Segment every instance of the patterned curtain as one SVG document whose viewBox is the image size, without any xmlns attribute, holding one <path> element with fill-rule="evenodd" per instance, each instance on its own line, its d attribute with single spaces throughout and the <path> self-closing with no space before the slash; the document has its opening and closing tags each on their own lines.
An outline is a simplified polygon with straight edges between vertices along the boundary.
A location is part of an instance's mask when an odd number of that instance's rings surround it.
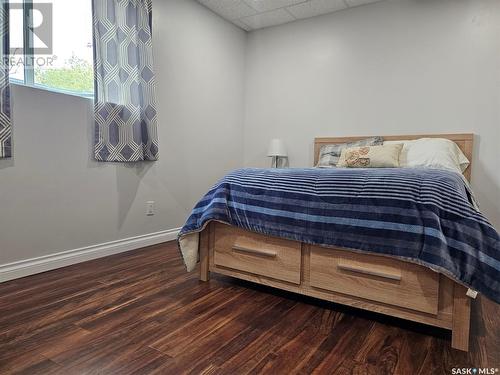
<svg viewBox="0 0 500 375">
<path fill-rule="evenodd" d="M 93 0 L 95 80 L 95 158 L 100 161 L 119 162 L 132 162 L 158 159 L 157 115 L 155 93 L 155 79 L 153 69 L 152 36 L 151 14 L 152 10 L 152 0 Z"/>
<path fill-rule="evenodd" d="M 11 157 L 11 127 L 10 104 L 9 66 L 8 62 L 9 52 L 9 8 L 7 0 L 0 0 L 0 158 L 6 158 Z"/>
</svg>

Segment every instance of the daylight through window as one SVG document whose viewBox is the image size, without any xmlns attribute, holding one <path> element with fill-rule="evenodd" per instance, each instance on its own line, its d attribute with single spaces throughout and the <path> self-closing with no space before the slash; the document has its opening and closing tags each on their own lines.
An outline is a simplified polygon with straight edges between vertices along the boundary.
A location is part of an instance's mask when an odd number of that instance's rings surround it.
<svg viewBox="0 0 500 375">
<path fill-rule="evenodd" d="M 46 89 L 89 97 L 93 96 L 93 57 L 92 34 L 92 17 L 91 0 L 16 0 L 10 0 L 10 77 L 12 82 Z"/>
</svg>

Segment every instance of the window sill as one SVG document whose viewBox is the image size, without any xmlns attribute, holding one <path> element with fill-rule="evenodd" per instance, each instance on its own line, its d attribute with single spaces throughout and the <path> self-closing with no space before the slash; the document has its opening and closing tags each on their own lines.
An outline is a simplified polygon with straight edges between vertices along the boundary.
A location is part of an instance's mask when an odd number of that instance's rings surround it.
<svg viewBox="0 0 500 375">
<path fill-rule="evenodd" d="M 12 79 L 11 78 L 10 83 L 11 85 L 15 85 L 19 86 L 32 88 L 55 93 L 73 96 L 79 97 L 87 99 L 93 99 L 95 94 L 91 93 L 83 93 L 69 90 L 59 89 L 42 85 L 37 84 L 33 85 L 26 84 L 20 80 Z"/>
</svg>

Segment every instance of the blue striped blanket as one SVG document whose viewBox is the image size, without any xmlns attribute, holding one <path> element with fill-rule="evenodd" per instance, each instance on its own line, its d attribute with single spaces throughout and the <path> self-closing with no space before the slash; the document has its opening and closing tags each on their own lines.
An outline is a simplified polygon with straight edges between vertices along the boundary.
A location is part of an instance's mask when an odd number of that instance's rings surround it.
<svg viewBox="0 0 500 375">
<path fill-rule="evenodd" d="M 471 195 L 461 176 L 454 172 L 432 169 L 309 169 L 241 169 L 228 174 L 215 185 L 197 204 L 179 235 L 179 246 L 188 270 L 193 269 L 198 259 L 198 234 L 210 221 L 215 220 L 255 232 L 318 245 L 350 249 L 391 256 L 423 265 L 442 273 L 500 303 L 500 255 L 499 234 L 471 202 Z"/>
</svg>

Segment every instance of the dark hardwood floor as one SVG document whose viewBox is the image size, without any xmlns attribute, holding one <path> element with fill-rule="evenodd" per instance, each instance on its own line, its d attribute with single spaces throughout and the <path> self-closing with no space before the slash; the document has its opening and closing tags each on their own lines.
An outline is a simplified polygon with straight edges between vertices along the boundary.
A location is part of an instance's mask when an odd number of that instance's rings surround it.
<svg viewBox="0 0 500 375">
<path fill-rule="evenodd" d="M 185 273 L 176 245 L 172 242 L 81 264 L 0 284 L 0 374 L 22 373 L 27 374 L 234 374 L 257 373 L 280 374 L 451 374 L 452 367 L 500 367 L 500 306 L 480 296 L 473 304 L 472 342 L 470 354 L 450 349 L 449 335 L 443 331 L 290 294 L 215 275 L 209 283 L 198 282 L 197 273 Z"/>
</svg>

